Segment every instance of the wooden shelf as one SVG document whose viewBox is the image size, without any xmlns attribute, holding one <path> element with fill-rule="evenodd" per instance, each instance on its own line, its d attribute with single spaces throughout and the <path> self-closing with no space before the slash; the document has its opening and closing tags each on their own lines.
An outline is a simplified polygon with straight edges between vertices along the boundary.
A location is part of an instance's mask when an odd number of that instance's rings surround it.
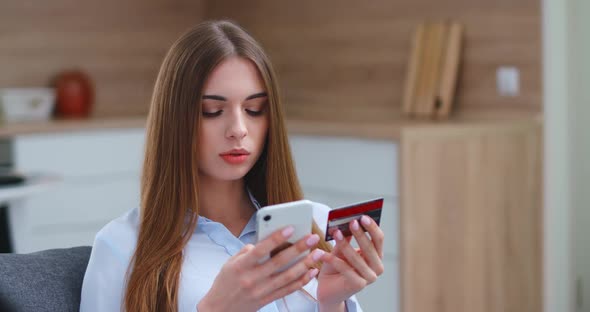
<svg viewBox="0 0 590 312">
<path fill-rule="evenodd" d="M 400 122 L 382 123 L 354 122 L 324 121 L 294 120 L 287 120 L 287 129 L 290 134 L 328 136 L 334 136 L 353 137 L 374 139 L 395 140 L 399 139 L 400 132 L 403 127 L 404 123 Z"/>
<path fill-rule="evenodd" d="M 0 125 L 0 138 L 6 138 L 19 135 L 32 134 L 54 133 L 59 132 L 81 131 L 101 129 L 141 128 L 145 127 L 146 119 L 145 115 L 135 117 L 101 118 L 77 119 L 58 119 L 42 122 L 4 123 Z"/>
<path fill-rule="evenodd" d="M 489 117 L 459 116 L 446 120 L 441 121 L 420 119 L 399 119 L 388 122 L 362 122 L 340 121 L 319 121 L 287 119 L 287 126 L 289 133 L 293 134 L 327 136 L 338 136 L 399 141 L 404 130 L 409 129 L 415 130 L 420 129 L 430 129 L 434 127 L 442 129 L 455 128 L 460 130 L 466 127 L 470 128 L 474 125 L 478 125 L 480 129 L 485 129 L 486 125 L 497 128 L 498 125 L 505 125 L 506 129 L 518 127 L 532 123 L 538 123 L 542 122 L 542 117 L 528 115 L 524 116 L 503 116 Z"/>
<path fill-rule="evenodd" d="M 456 117 L 443 121 L 412 119 L 399 119 L 386 122 L 366 122 L 309 120 L 287 119 L 286 123 L 289 134 L 305 135 L 350 137 L 398 141 L 401 137 L 403 130 L 408 128 L 455 127 L 463 125 L 468 126 L 475 124 L 483 125 L 487 124 L 494 125 L 505 123 L 509 125 L 518 125 L 520 120 L 524 123 L 531 122 L 538 122 L 543 118 L 530 116 L 511 117 L 503 116 L 483 118 L 471 117 Z M 135 117 L 110 117 L 83 119 L 65 119 L 40 122 L 6 123 L 0 125 L 0 138 L 7 138 L 19 135 L 36 134 L 104 129 L 142 128 L 146 126 L 146 116 L 137 116 Z"/>
</svg>

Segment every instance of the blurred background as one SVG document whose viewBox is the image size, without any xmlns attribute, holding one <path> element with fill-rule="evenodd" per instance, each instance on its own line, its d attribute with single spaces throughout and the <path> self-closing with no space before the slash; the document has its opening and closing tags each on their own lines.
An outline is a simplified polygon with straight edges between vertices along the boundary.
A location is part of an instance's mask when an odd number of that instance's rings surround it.
<svg viewBox="0 0 590 312">
<path fill-rule="evenodd" d="M 139 205 L 139 177 L 143 155 L 145 122 L 156 74 L 167 49 L 188 28 L 203 20 L 229 18 L 246 28 L 268 52 L 278 73 L 295 160 L 306 197 L 333 207 L 378 196 L 386 197 L 381 226 L 386 234 L 385 275 L 358 296 L 365 311 L 590 311 L 590 251 L 585 240 L 589 236 L 590 170 L 590 141 L 587 137 L 590 120 L 589 91 L 585 84 L 590 78 L 590 37 L 582 31 L 589 28 L 590 4 L 584 0 L 467 1 L 463 0 L 293 1 L 233 1 L 225 0 L 29 1 L 3 0 L 0 4 L 0 202 L 0 252 L 22 253 L 92 244 L 95 233 L 111 220 Z M 456 34 L 440 25 L 457 25 Z M 434 23 L 444 30 L 427 28 Z"/>
</svg>

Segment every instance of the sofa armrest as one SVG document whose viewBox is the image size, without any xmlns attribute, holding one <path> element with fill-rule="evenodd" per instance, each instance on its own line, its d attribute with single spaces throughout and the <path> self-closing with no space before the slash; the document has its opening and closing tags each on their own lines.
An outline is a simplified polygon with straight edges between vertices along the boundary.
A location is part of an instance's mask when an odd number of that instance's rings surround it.
<svg viewBox="0 0 590 312">
<path fill-rule="evenodd" d="M 52 249 L 26 254 L 0 254 L 0 311 L 79 311 L 81 287 L 92 247 L 86 246 L 63 249 Z"/>
</svg>

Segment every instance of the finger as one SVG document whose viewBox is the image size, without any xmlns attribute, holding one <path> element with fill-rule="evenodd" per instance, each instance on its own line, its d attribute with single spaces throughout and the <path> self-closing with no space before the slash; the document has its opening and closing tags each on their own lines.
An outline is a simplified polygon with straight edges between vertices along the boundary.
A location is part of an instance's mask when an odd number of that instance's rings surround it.
<svg viewBox="0 0 590 312">
<path fill-rule="evenodd" d="M 319 271 L 316 267 L 312 269 L 310 269 L 298 279 L 287 285 L 281 288 L 277 289 L 273 292 L 265 296 L 262 300 L 261 305 L 265 305 L 278 299 L 286 296 L 300 289 L 304 286 L 308 284 L 312 278 L 316 277 Z"/>
<path fill-rule="evenodd" d="M 256 244 L 254 249 L 250 250 L 252 251 L 247 254 L 247 259 L 244 259 L 244 265 L 250 266 L 257 265 L 260 260 L 270 255 L 271 251 L 276 248 L 287 242 L 288 238 L 291 237 L 294 231 L 294 226 L 288 226 L 284 228 L 279 230 L 278 230 L 273 233 L 268 237 Z"/>
<path fill-rule="evenodd" d="M 343 260 L 331 253 L 325 253 L 321 259 L 325 264 L 329 264 L 338 272 L 343 275 L 346 280 L 348 281 L 347 284 L 354 285 L 355 289 L 363 288 L 366 284 L 366 280 L 361 276 L 347 263 Z"/>
<path fill-rule="evenodd" d="M 297 258 L 298 256 L 316 246 L 320 239 L 317 234 L 313 234 L 305 237 L 296 242 L 295 244 L 280 252 L 268 261 L 260 265 L 259 275 L 265 277 L 271 275 L 284 266 L 290 263 L 292 260 Z M 309 266 L 313 265 L 311 261 Z"/>
<path fill-rule="evenodd" d="M 340 252 L 342 253 L 343 257 L 348 263 L 352 267 L 370 284 L 376 281 L 377 277 L 376 273 L 370 268 L 368 264 L 362 256 L 358 254 L 356 250 L 352 247 L 348 241 L 344 240 L 339 240 L 341 241 L 337 241 L 337 245 L 340 244 Z"/>
<path fill-rule="evenodd" d="M 325 253 L 322 249 L 317 249 L 302 259 L 294 265 L 288 269 L 282 272 L 278 273 L 271 277 L 270 281 L 261 286 L 264 292 L 270 293 L 275 290 L 282 288 L 290 284 L 300 278 L 303 274 L 308 273 L 310 269 L 314 264 L 318 262 Z"/>
<path fill-rule="evenodd" d="M 255 247 L 255 246 L 251 244 L 247 244 L 242 247 L 239 252 L 233 255 L 230 259 L 234 259 L 235 262 L 239 264 L 239 267 L 245 268 L 247 267 L 245 263 L 248 258 L 247 256 Z"/>
<path fill-rule="evenodd" d="M 350 224 L 350 229 L 358 244 L 362 252 L 362 255 L 367 262 L 369 266 L 377 276 L 381 275 L 383 272 L 383 266 L 382 261 L 373 243 L 367 236 L 360 226 L 357 220 L 353 220 Z"/>
<path fill-rule="evenodd" d="M 350 236 L 344 237 L 341 231 L 340 230 L 336 230 L 333 235 L 334 239 L 336 242 L 337 243 L 338 241 L 345 240 L 350 243 L 352 236 Z M 337 244 L 333 247 L 332 253 L 336 255 L 341 255 L 340 247 L 343 245 Z"/>
<path fill-rule="evenodd" d="M 370 236 L 374 246 L 381 259 L 383 258 L 383 248 L 384 234 L 380 228 L 373 219 L 365 215 L 361 216 L 361 222 L 362 226 L 366 229 Z"/>
<path fill-rule="evenodd" d="M 246 244 L 238 253 L 233 256 L 238 257 L 247 253 L 251 251 L 254 247 L 254 245 L 252 244 Z"/>
</svg>

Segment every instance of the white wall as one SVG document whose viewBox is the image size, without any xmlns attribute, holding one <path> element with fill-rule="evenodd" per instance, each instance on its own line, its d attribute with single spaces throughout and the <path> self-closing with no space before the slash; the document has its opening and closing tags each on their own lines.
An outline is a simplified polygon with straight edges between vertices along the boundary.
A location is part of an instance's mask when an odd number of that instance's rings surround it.
<svg viewBox="0 0 590 312">
<path fill-rule="evenodd" d="M 590 37 L 585 30 L 589 29 L 590 3 L 586 0 L 543 0 L 543 35 L 545 146 L 545 160 L 544 269 L 544 312 L 590 311 L 590 251 L 583 239 L 590 237 L 590 166 L 587 162 L 590 158 L 590 111 L 588 104 L 590 97 L 590 86 L 585 85 L 590 81 Z M 583 305 L 579 306 L 576 294 L 576 281 L 579 276 L 585 285 Z"/>
<path fill-rule="evenodd" d="M 570 153 L 568 123 L 568 68 L 567 64 L 568 42 L 568 10 L 566 1 L 543 0 L 542 14 L 543 34 L 543 80 L 544 116 L 545 120 L 544 133 L 545 144 L 544 191 L 544 312 L 563 312 L 572 311 L 572 302 L 570 298 L 572 278 L 572 266 L 570 254 L 570 227 L 571 219 L 570 215 L 569 158 Z"/>
<path fill-rule="evenodd" d="M 576 0 L 571 2 L 570 46 L 571 50 L 569 62 L 570 74 L 570 88 L 571 94 L 570 103 L 570 120 L 571 174 L 573 230 L 572 237 L 573 272 L 576 280 L 581 280 L 583 285 L 579 293 L 575 290 L 577 311 L 590 312 L 590 178 L 590 35 L 588 31 L 590 27 L 590 0 Z M 583 301 L 579 299 L 582 294 Z"/>
</svg>

